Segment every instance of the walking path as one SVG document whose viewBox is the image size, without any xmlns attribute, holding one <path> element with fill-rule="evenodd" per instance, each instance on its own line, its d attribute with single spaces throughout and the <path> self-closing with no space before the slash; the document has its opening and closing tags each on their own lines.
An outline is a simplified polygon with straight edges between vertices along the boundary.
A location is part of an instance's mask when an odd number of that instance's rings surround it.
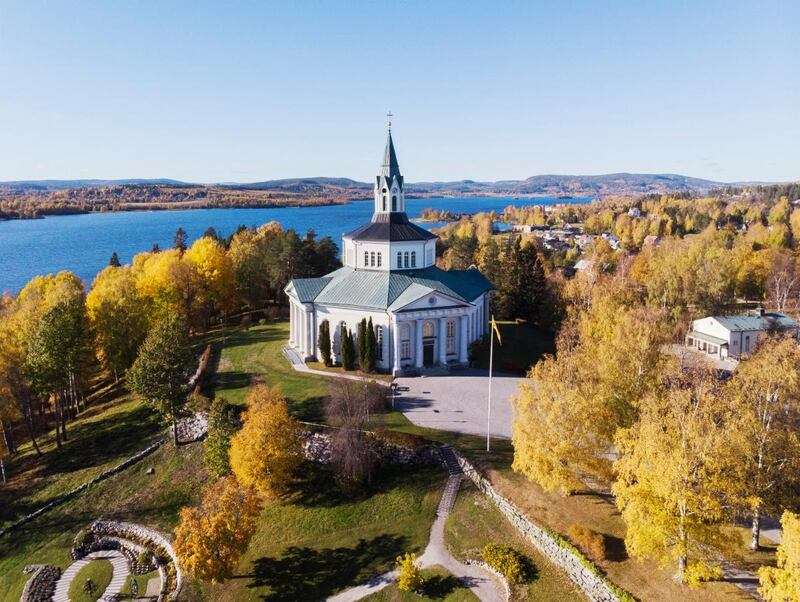
<svg viewBox="0 0 800 602">
<path fill-rule="evenodd" d="M 75 562 L 66 569 L 57 583 L 53 597 L 53 602 L 69 602 L 68 594 L 71 583 L 80 570 L 94 560 L 106 559 L 112 563 L 112 579 L 100 599 L 110 599 L 121 592 L 129 574 L 129 569 L 127 560 L 123 554 L 116 550 L 92 552 L 83 559 Z"/>
<path fill-rule="evenodd" d="M 287 346 L 283 348 L 283 354 L 288 360 L 295 371 L 318 375 L 326 377 L 337 378 L 362 382 L 374 382 L 380 385 L 388 387 L 391 384 L 383 380 L 334 372 L 325 371 L 311 368 L 304 362 L 295 350 Z"/>
<path fill-rule="evenodd" d="M 484 602 L 501 602 L 505 600 L 505 594 L 494 577 L 479 567 L 462 563 L 450 554 L 444 542 L 444 525 L 457 496 L 463 476 L 463 473 L 452 450 L 448 446 L 441 449 L 449 474 L 437 511 L 437 516 L 431 529 L 429 542 L 419 560 L 420 565 L 425 568 L 440 564 L 472 590 L 475 595 Z M 327 602 L 354 602 L 380 590 L 395 581 L 398 571 L 393 570 L 376 577 L 365 584 L 347 590 L 329 598 Z"/>
</svg>

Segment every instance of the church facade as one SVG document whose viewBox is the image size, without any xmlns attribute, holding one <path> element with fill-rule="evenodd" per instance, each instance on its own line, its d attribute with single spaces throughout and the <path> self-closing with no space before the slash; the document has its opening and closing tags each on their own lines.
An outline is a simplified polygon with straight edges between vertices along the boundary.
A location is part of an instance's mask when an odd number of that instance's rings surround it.
<svg viewBox="0 0 800 602">
<path fill-rule="evenodd" d="M 319 358 L 317 344 L 320 325 L 325 319 L 329 323 L 334 360 L 339 362 L 342 326 L 354 332 L 362 319 L 372 319 L 377 341 L 377 368 L 396 375 L 418 371 L 431 366 L 452 367 L 468 363 L 468 346 L 487 332 L 491 283 L 476 269 L 446 271 L 435 266 L 437 235 L 409 221 L 405 211 L 404 182 L 399 167 L 391 134 L 390 124 L 383 160 L 374 184 L 374 212 L 370 222 L 344 235 L 342 242 L 342 267 L 324 277 L 291 280 L 285 290 L 290 302 L 290 345 L 305 360 Z"/>
</svg>

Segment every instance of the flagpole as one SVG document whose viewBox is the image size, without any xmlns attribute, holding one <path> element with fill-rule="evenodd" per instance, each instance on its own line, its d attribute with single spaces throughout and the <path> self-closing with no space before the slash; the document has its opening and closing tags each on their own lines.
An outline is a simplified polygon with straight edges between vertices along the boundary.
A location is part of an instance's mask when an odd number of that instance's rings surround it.
<svg viewBox="0 0 800 602">
<path fill-rule="evenodd" d="M 486 451 L 490 452 L 490 434 L 491 412 L 492 377 L 493 361 L 493 349 L 494 329 L 493 326 L 490 330 L 490 351 L 489 374 L 489 381 L 487 405 L 487 430 Z"/>
</svg>

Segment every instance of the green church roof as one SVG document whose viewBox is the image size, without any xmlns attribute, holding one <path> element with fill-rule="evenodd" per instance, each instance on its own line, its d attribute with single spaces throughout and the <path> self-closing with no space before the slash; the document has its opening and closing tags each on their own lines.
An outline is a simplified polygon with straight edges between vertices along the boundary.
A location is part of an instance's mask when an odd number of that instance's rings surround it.
<svg viewBox="0 0 800 602">
<path fill-rule="evenodd" d="M 430 292 L 438 292 L 462 302 L 471 302 L 494 287 L 477 269 L 447 271 L 434 267 L 417 270 L 389 271 L 358 270 L 348 267 L 344 267 L 321 278 L 291 280 L 290 285 L 301 302 L 313 302 L 321 304 L 376 309 L 399 308 Z"/>
</svg>

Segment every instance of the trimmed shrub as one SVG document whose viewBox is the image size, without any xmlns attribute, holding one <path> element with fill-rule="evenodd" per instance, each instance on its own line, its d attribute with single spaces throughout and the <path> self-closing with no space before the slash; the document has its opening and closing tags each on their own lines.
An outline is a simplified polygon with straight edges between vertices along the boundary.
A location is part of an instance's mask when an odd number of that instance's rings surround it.
<svg viewBox="0 0 800 602">
<path fill-rule="evenodd" d="M 485 561 L 493 568 L 502 574 L 511 585 L 519 584 L 525 581 L 527 575 L 526 564 L 524 556 L 511 547 L 491 542 L 483 548 L 482 555 Z"/>
<path fill-rule="evenodd" d="M 595 531 L 588 527 L 576 524 L 572 524 L 567 531 L 570 538 L 582 551 L 595 561 L 602 561 L 607 559 L 607 555 L 606 540 L 604 535 Z"/>
</svg>

